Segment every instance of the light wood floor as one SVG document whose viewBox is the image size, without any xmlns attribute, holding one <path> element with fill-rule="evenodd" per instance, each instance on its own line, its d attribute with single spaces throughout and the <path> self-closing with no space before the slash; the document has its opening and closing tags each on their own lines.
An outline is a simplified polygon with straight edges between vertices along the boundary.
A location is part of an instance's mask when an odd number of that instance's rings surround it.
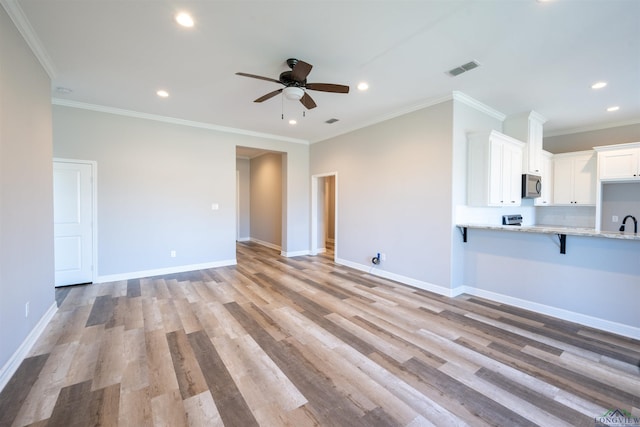
<svg viewBox="0 0 640 427">
<path fill-rule="evenodd" d="M 328 256 L 284 258 L 272 250 L 252 244 L 238 244 L 238 266 L 198 271 L 184 274 L 62 289 L 57 294 L 63 302 L 53 320 L 0 396 L 0 426 L 245 426 L 451 426 L 455 425 L 540 426 L 595 426 L 594 419 L 615 408 L 640 416 L 640 342 L 466 295 L 452 299 L 422 291 L 333 264 Z"/>
</svg>

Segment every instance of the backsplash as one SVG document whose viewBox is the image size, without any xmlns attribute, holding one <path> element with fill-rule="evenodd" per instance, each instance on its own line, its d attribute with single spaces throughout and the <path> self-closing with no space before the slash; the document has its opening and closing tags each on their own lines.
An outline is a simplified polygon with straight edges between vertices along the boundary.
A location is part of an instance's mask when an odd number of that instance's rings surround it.
<svg viewBox="0 0 640 427">
<path fill-rule="evenodd" d="M 595 206 L 547 206 L 543 207 L 537 207 L 535 215 L 536 219 L 536 225 L 543 225 L 560 226 L 586 228 L 595 228 Z"/>
<path fill-rule="evenodd" d="M 640 183 L 636 182 L 634 183 L 604 183 L 602 189 L 602 201 L 601 205 L 602 217 L 601 230 L 606 231 L 617 231 L 622 223 L 623 219 L 626 215 L 633 215 L 640 222 Z M 633 222 L 628 220 L 626 227 L 626 231 L 633 231 Z M 612 217 L 617 216 L 618 222 L 613 222 Z"/>
</svg>

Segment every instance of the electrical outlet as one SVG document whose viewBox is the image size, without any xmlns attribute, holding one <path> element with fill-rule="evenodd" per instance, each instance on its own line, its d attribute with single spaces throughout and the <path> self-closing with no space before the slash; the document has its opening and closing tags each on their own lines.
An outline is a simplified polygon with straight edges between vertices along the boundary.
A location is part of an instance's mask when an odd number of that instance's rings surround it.
<svg viewBox="0 0 640 427">
<path fill-rule="evenodd" d="M 173 258 L 177 257 L 176 256 L 176 252 L 175 250 L 171 250 L 170 255 Z"/>
<path fill-rule="evenodd" d="M 613 223 L 617 223 L 618 221 L 619 220 L 617 215 L 613 215 L 612 217 L 612 221 Z"/>
<path fill-rule="evenodd" d="M 25 307 L 25 317 L 26 319 L 29 315 L 30 307 L 30 302 L 26 302 Z"/>
</svg>

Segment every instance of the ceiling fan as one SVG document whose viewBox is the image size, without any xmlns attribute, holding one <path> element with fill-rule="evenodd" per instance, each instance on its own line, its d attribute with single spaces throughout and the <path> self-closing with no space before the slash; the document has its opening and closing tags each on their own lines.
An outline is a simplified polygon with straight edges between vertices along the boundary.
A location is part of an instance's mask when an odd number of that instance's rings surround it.
<svg viewBox="0 0 640 427">
<path fill-rule="evenodd" d="M 241 72 L 237 72 L 236 75 L 274 82 L 284 85 L 284 87 L 264 95 L 253 101 L 259 103 L 267 100 L 283 92 L 287 99 L 298 100 L 308 109 L 312 109 L 317 106 L 313 99 L 309 95 L 305 89 L 327 92 L 340 93 L 349 93 L 349 86 L 325 83 L 307 83 L 306 79 L 310 72 L 313 66 L 303 61 L 293 58 L 289 58 L 286 62 L 291 69 L 290 71 L 285 71 L 281 73 L 278 80 L 266 77 Z"/>
</svg>

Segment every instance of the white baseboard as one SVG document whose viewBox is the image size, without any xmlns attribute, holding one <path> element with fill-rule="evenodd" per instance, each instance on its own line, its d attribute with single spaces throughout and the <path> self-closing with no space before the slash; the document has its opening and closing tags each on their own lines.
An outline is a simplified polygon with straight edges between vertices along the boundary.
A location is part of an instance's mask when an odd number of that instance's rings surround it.
<svg viewBox="0 0 640 427">
<path fill-rule="evenodd" d="M 537 313 L 580 324 L 589 327 L 635 339 L 640 339 L 640 328 L 603 319 L 551 306 L 488 291 L 469 286 L 461 286 L 454 288 L 447 288 L 427 282 L 421 281 L 408 277 L 385 271 L 377 267 L 372 267 L 337 258 L 336 263 L 378 276 L 396 281 L 414 287 L 449 297 L 454 297 L 464 294 L 481 297 L 493 301 L 532 311 Z"/>
<path fill-rule="evenodd" d="M 131 272 L 109 275 L 98 276 L 96 279 L 96 283 L 102 283 L 126 280 L 172 274 L 181 273 L 198 270 L 222 267 L 237 264 L 236 259 L 231 259 L 206 263 L 186 265 L 171 267 L 149 270 Z"/>
<path fill-rule="evenodd" d="M 306 250 L 302 250 L 304 251 L 293 251 L 289 252 L 281 251 L 281 255 L 285 257 L 290 257 L 303 256 L 310 255 L 310 251 Z"/>
<path fill-rule="evenodd" d="M 280 251 L 281 250 L 281 246 L 268 242 L 258 239 L 251 237 L 250 240 L 251 242 L 276 250 Z"/>
<path fill-rule="evenodd" d="M 35 343 L 57 311 L 57 305 L 55 301 L 53 303 L 40 319 L 19 347 L 5 364 L 0 371 L 0 391 L 2 391 L 11 378 L 15 373 Z"/>
<path fill-rule="evenodd" d="M 400 275 L 383 270 L 378 267 L 372 267 L 338 258 L 334 261 L 339 264 L 377 276 L 392 280 L 427 291 L 450 297 L 458 295 L 455 290 L 405 276 Z"/>
<path fill-rule="evenodd" d="M 532 311 L 537 313 L 546 315 L 601 330 L 636 339 L 640 339 L 640 328 L 611 321 L 559 308 L 525 300 L 472 287 L 465 286 L 464 293 L 488 299 L 497 302 Z"/>
<path fill-rule="evenodd" d="M 236 239 L 237 242 L 247 242 L 251 240 L 250 237 L 241 237 Z"/>
</svg>

